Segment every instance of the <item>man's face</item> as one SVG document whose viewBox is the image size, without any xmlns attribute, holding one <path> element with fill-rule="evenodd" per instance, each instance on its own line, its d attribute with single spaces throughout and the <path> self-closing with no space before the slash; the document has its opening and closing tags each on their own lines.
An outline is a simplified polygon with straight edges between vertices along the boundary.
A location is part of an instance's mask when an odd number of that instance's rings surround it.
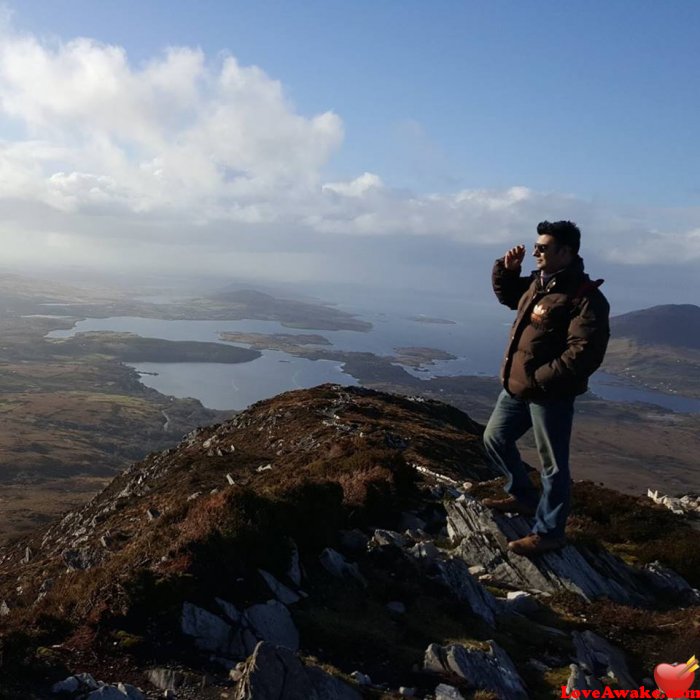
<svg viewBox="0 0 700 700">
<path fill-rule="evenodd" d="M 573 254 L 571 250 L 568 246 L 561 246 L 554 237 L 547 234 L 538 236 L 534 248 L 533 255 L 536 259 L 538 269 L 548 274 L 556 272 L 570 264 L 573 258 Z"/>
</svg>

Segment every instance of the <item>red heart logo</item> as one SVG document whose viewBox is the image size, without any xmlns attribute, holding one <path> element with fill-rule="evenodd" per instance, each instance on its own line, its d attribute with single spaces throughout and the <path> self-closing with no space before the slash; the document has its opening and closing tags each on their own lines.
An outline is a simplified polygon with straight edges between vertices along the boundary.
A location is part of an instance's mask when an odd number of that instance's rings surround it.
<svg viewBox="0 0 700 700">
<path fill-rule="evenodd" d="M 687 665 L 673 664 L 658 664 L 654 671 L 654 677 L 659 688 L 669 698 L 682 698 L 693 682 L 694 678 L 694 672 L 687 671 Z"/>
</svg>

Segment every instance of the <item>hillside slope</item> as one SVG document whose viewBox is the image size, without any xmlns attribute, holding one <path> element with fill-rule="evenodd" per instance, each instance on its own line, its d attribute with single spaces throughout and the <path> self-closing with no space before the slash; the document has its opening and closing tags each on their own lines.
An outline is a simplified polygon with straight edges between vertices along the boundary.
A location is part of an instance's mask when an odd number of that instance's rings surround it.
<svg viewBox="0 0 700 700">
<path fill-rule="evenodd" d="M 661 305 L 616 316 L 611 319 L 611 327 L 614 336 L 630 338 L 641 344 L 656 345 L 662 345 L 700 350 L 700 306 L 689 304 L 674 304 L 672 305 Z"/>
<path fill-rule="evenodd" d="M 458 410 L 443 403 L 350 387 L 324 385 L 259 402 L 229 421 L 191 433 L 179 446 L 136 463 L 86 506 L 31 537 L 0 549 L 1 698 L 47 698 L 52 684 L 71 674 L 87 672 L 108 683 L 128 681 L 154 698 L 177 686 L 177 698 L 396 697 L 400 686 L 413 688 L 417 697 L 511 698 L 548 697 L 569 680 L 577 689 L 641 683 L 659 661 L 688 658 L 698 646 L 698 595 L 679 574 L 700 584 L 700 535 L 686 519 L 658 506 L 587 483 L 576 484 L 569 547 L 531 562 L 508 553 L 505 542 L 528 531 L 525 518 L 492 515 L 474 497 L 500 490 L 483 458 L 479 426 Z"/>
<path fill-rule="evenodd" d="M 657 306 L 617 316 L 611 319 L 611 339 L 603 366 L 604 370 L 621 376 L 639 386 L 653 390 L 700 399 L 700 307 L 690 304 Z"/>
</svg>

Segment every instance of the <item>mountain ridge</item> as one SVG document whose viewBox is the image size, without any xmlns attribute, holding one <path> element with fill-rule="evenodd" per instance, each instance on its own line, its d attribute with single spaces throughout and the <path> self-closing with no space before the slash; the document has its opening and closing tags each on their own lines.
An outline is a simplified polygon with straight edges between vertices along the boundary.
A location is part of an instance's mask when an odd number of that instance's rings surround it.
<svg viewBox="0 0 700 700">
<path fill-rule="evenodd" d="M 614 337 L 627 337 L 633 339 L 642 344 L 656 344 L 687 348 L 700 349 L 700 306 L 692 304 L 667 304 L 634 311 L 617 316 L 611 317 L 611 327 Z"/>
<path fill-rule="evenodd" d="M 482 427 L 459 410 L 437 401 L 336 385 L 322 385 L 260 401 L 228 421 L 192 432 L 176 448 L 153 454 L 126 470 L 92 501 L 47 528 L 0 549 L 0 637 L 4 644 L 4 669 L 19 697 L 36 697 L 64 674 L 87 671 L 108 681 L 125 680 L 145 686 L 143 673 L 159 668 L 185 668 L 189 674 L 210 673 L 220 688 L 233 688 L 237 698 L 249 697 L 263 663 L 282 663 L 282 652 L 268 653 L 264 644 L 281 644 L 301 656 L 283 657 L 286 664 L 303 663 L 299 683 L 310 683 L 324 667 L 346 687 L 367 697 L 396 697 L 390 689 L 411 683 L 420 697 L 434 692 L 441 679 L 466 697 L 520 697 L 526 685 L 533 698 L 567 678 L 578 629 L 605 634 L 629 653 L 633 676 L 658 653 L 609 628 L 611 610 L 639 626 L 643 620 L 672 625 L 665 631 L 644 629 L 644 640 L 657 640 L 662 633 L 666 649 L 685 653 L 698 636 L 679 636 L 676 621 L 697 614 L 696 594 L 676 573 L 652 561 L 660 558 L 697 584 L 698 538 L 686 521 L 653 504 L 590 484 L 575 484 L 570 548 L 535 565 L 506 553 L 506 534 L 528 526 L 522 518 L 495 518 L 473 497 L 500 490 L 480 446 Z M 506 691 L 488 674 L 485 653 L 514 666 L 513 685 Z M 368 687 L 352 685 L 349 672 L 360 669 L 375 680 Z M 526 591 L 530 603 L 511 603 L 506 592 Z M 229 680 L 222 668 L 241 662 L 239 678 Z M 199 691 L 181 689 L 177 697 L 210 697 Z M 535 633 L 539 640 L 533 652 L 523 646 Z M 531 652 L 549 671 L 527 663 Z"/>
</svg>

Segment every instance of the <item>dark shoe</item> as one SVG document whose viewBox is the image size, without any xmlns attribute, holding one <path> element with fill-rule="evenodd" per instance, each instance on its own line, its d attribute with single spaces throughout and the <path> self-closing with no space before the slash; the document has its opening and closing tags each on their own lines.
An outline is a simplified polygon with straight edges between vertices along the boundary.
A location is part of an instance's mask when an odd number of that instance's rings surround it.
<svg viewBox="0 0 700 700">
<path fill-rule="evenodd" d="M 548 537 L 535 533 L 531 533 L 525 537 L 508 543 L 509 550 L 514 553 L 523 556 L 532 556 L 560 549 L 565 546 L 567 540 L 563 537 Z"/>
<path fill-rule="evenodd" d="M 522 503 L 512 496 L 500 499 L 489 498 L 485 498 L 480 501 L 483 505 L 493 510 L 504 513 L 514 513 L 526 516 L 535 516 L 536 509 Z"/>
</svg>

